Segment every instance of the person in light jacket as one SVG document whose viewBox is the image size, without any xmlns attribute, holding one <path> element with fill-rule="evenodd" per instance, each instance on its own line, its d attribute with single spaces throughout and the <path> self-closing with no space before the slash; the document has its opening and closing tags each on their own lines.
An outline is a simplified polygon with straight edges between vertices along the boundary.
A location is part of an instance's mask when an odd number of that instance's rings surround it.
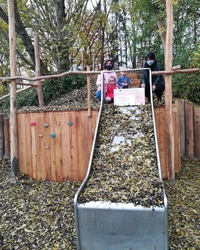
<svg viewBox="0 0 200 250">
<path fill-rule="evenodd" d="M 97 84 L 97 89 L 96 96 L 99 101 L 101 101 L 101 89 L 102 79 L 101 75 L 102 74 L 103 74 L 104 80 L 104 82 L 105 86 L 108 82 L 108 79 L 112 76 L 116 79 L 117 79 L 117 75 L 116 72 L 113 71 L 113 65 L 114 67 L 112 60 L 109 59 L 105 61 L 104 66 L 104 71 L 103 69 L 102 73 L 98 75 L 97 77 L 96 86 Z"/>
</svg>

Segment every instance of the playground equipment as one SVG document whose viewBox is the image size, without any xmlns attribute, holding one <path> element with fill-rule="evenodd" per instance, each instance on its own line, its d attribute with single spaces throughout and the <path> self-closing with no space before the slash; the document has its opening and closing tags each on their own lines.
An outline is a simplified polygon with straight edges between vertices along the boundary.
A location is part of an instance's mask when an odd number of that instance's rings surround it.
<svg viewBox="0 0 200 250">
<path fill-rule="evenodd" d="M 92 200 L 82 202 L 80 198 L 85 189 L 90 189 L 90 184 L 88 188 L 86 183 L 89 183 L 94 166 L 94 155 L 98 143 L 98 148 L 102 148 L 106 145 L 99 145 L 98 140 L 100 127 L 102 122 L 101 118 L 107 111 L 106 105 L 102 98 L 97 125 L 87 174 L 81 186 L 75 196 L 74 201 L 74 205 L 77 240 L 77 249 L 80 250 L 131 250 L 135 249 L 142 250 L 168 250 L 167 225 L 167 199 L 163 185 L 161 189 L 163 200 L 162 205 L 156 204 L 148 206 L 138 205 L 133 202 L 111 202 L 108 200 L 102 200 L 98 195 Z M 148 115 L 149 118 L 153 127 L 154 135 L 155 150 L 158 182 L 162 183 L 162 179 L 161 172 L 156 133 L 155 123 L 153 109 L 153 102 L 151 102 L 151 116 Z M 130 107 L 118 107 L 121 109 L 124 117 L 136 123 L 137 117 L 133 115 L 130 117 L 131 109 L 136 109 L 139 113 L 142 108 L 141 106 L 133 107 L 135 106 Z M 115 122 L 114 114 L 109 116 L 109 123 L 113 128 L 116 138 L 119 131 L 119 127 Z M 124 142 L 122 138 L 115 146 L 110 148 L 111 152 L 116 149 L 123 149 Z M 140 133 L 133 134 L 131 138 L 129 134 L 129 142 L 130 148 L 136 138 L 140 136 Z M 139 156 L 133 154 L 129 159 L 136 158 Z M 99 180 L 99 191 L 101 188 L 101 180 Z M 104 88 L 102 88 L 102 97 L 104 96 Z M 142 134 L 143 138 L 148 135 Z M 130 168 L 135 167 L 130 164 Z M 124 129 L 120 127 L 120 131 Z M 123 182 L 118 185 L 121 186 Z"/>
</svg>

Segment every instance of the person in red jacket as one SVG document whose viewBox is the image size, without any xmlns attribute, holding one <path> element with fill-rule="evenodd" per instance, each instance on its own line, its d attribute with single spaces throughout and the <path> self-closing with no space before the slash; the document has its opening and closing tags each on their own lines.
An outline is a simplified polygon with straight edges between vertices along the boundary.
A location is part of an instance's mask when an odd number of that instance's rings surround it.
<svg viewBox="0 0 200 250">
<path fill-rule="evenodd" d="M 114 89 L 115 89 L 119 88 L 117 86 L 117 81 L 115 77 L 114 76 L 110 76 L 108 80 L 108 82 L 106 86 L 106 97 L 105 99 L 107 103 L 112 103 L 114 100 Z"/>
</svg>

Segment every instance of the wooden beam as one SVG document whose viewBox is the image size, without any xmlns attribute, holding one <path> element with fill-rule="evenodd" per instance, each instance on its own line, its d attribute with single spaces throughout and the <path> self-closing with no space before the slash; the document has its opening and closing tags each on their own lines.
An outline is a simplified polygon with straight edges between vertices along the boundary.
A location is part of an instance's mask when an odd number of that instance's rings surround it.
<svg viewBox="0 0 200 250">
<path fill-rule="evenodd" d="M 165 87 L 166 85 L 165 94 L 165 104 L 166 124 L 166 129 L 167 141 L 168 149 L 167 147 L 168 161 L 168 179 L 170 180 L 174 180 L 175 178 L 174 156 L 174 135 L 172 119 L 172 75 L 168 73 L 165 77 Z M 167 25 L 166 42 L 165 66 L 166 71 L 170 71 L 172 67 L 172 47 L 173 27 L 173 7 L 172 0 L 166 0 Z"/>
<path fill-rule="evenodd" d="M 163 74 L 167 75 L 176 74 L 188 73 L 192 73 L 199 72 L 199 68 L 195 68 L 191 69 L 187 69 L 177 70 L 172 70 L 168 69 L 170 70 L 160 71 L 154 71 L 153 70 L 152 75 L 158 75 Z"/>
<path fill-rule="evenodd" d="M 194 108 L 193 103 L 186 101 L 188 102 L 185 102 L 185 137 L 185 151 L 186 157 L 190 159 L 194 158 Z"/>
<path fill-rule="evenodd" d="M 88 109 L 88 115 L 90 118 L 91 114 L 91 86 L 90 75 L 87 75 L 87 95 Z M 87 67 L 87 71 L 90 71 L 90 67 L 88 65 Z"/>
<path fill-rule="evenodd" d="M 180 155 L 181 157 L 185 157 L 185 151 L 186 153 L 185 147 L 186 149 L 185 144 L 185 139 L 186 141 L 185 136 L 186 136 L 185 129 L 186 131 L 185 122 L 185 100 L 179 100 L 178 104 L 179 120 L 180 134 L 179 138 L 180 136 Z"/>
<path fill-rule="evenodd" d="M 5 117 L 4 118 L 4 157 L 2 158 L 6 159 L 10 159 L 10 142 L 9 127 L 10 127 L 9 123 L 10 119 Z"/>
<path fill-rule="evenodd" d="M 90 75 L 96 75 L 101 73 L 101 71 L 68 71 L 63 73 L 54 75 L 48 75 L 37 77 L 26 77 L 22 76 L 4 77 L 0 77 L 0 80 L 4 81 L 8 81 L 10 82 L 13 80 L 21 79 L 23 80 L 32 81 L 43 80 L 47 79 L 60 78 L 69 75 L 75 74 Z M 175 74 L 188 73 L 192 73 L 199 72 L 199 68 L 194 68 L 192 69 L 172 70 L 171 69 L 163 71 L 156 71 L 152 72 L 152 75 L 169 74 Z M 117 69 L 116 72 L 118 71 Z"/>
<path fill-rule="evenodd" d="M 195 157 L 200 160 L 200 107 L 195 105 L 194 108 L 194 149 Z"/>
<path fill-rule="evenodd" d="M 11 80 L 10 89 L 10 134 L 11 148 L 10 146 L 11 154 L 11 176 L 14 177 L 17 175 L 18 171 L 18 144 L 17 125 L 16 104 L 16 79 Z M 9 26 L 9 37 L 10 57 L 10 73 L 11 77 L 16 76 L 16 44 L 15 25 L 15 21 L 14 4 L 14 0 L 8 0 L 8 6 Z"/>
<path fill-rule="evenodd" d="M 4 143 L 4 120 L 3 115 L 0 115 L 0 158 L 3 158 L 4 148 L 3 149 Z"/>
</svg>

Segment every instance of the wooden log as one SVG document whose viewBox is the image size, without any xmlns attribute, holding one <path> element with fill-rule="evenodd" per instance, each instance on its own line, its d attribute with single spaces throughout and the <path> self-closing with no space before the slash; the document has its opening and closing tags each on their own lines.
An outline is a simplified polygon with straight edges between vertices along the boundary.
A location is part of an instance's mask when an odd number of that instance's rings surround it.
<svg viewBox="0 0 200 250">
<path fill-rule="evenodd" d="M 185 144 L 186 140 L 185 135 L 185 101 L 183 100 L 179 100 L 178 105 L 179 118 L 180 136 L 180 157 L 184 157 L 185 155 Z"/>
<path fill-rule="evenodd" d="M 23 88 L 21 89 L 16 91 L 17 94 L 32 88 L 35 87 L 37 87 L 37 84 L 35 83 L 31 84 L 26 84 L 28 85 L 32 85 L 25 88 Z M 0 101 L 5 99 L 10 96 L 10 94 L 6 94 L 8 95 L 4 95 L 3 97 L 0 97 Z M 46 82 L 43 80 L 41 80 L 41 84 L 44 84 Z"/>
<path fill-rule="evenodd" d="M 168 75 L 176 74 L 191 73 L 199 72 L 199 68 L 192 68 L 194 69 L 190 69 L 174 70 L 168 69 L 167 71 L 167 69 L 164 71 L 156 71 L 152 72 L 152 75 L 159 75 L 163 74 Z"/>
<path fill-rule="evenodd" d="M 18 139 L 17 132 L 17 125 L 16 104 L 16 80 L 12 79 L 10 86 L 10 135 L 11 147 L 10 145 L 11 153 L 11 176 L 14 177 L 17 175 L 18 171 L 18 144 L 17 137 Z M 8 6 L 9 26 L 9 38 L 10 58 L 10 73 L 11 77 L 16 76 L 16 45 L 15 24 L 15 18 L 14 5 L 14 1 L 12 1 L 8 0 Z"/>
<path fill-rule="evenodd" d="M 56 180 L 60 182 L 63 181 L 63 170 L 62 153 L 61 147 L 62 143 L 62 139 L 63 141 L 64 139 L 62 135 L 61 128 L 61 113 L 63 112 L 56 112 L 54 115 L 54 132 L 56 136 L 54 140 L 55 150 L 55 156 L 56 174 Z M 67 127 L 67 123 L 65 123 L 65 127 Z"/>
<path fill-rule="evenodd" d="M 69 120 L 68 124 L 70 123 L 68 132 L 69 132 L 68 136 L 68 140 L 69 146 L 68 151 L 70 162 L 70 168 L 71 180 L 79 181 L 78 180 L 79 171 L 78 166 L 78 160 L 79 154 L 77 144 L 77 136 L 78 130 L 77 132 L 78 122 L 78 116 L 76 116 L 76 114 L 78 111 L 76 112 L 71 112 L 68 114 L 68 118 Z"/>
<path fill-rule="evenodd" d="M 52 112 L 50 112 L 49 115 L 49 122 L 50 132 L 49 130 L 50 134 L 48 135 L 50 138 L 50 155 L 51 153 L 50 162 L 51 167 L 50 169 L 51 173 L 52 181 L 56 181 L 56 163 L 55 146 L 55 138 L 52 137 L 52 134 L 56 133 L 55 132 L 54 114 L 53 112 Z"/>
<path fill-rule="evenodd" d="M 200 160 L 200 107 L 198 106 L 194 106 L 194 153 L 196 158 Z"/>
<path fill-rule="evenodd" d="M 165 76 L 165 89 L 165 107 L 166 127 L 167 142 L 168 148 L 168 179 L 171 180 L 175 179 L 174 162 L 174 135 L 172 117 L 172 75 L 170 74 Z M 173 7 L 172 0 L 168 0 L 167 2 L 166 0 L 167 23 L 166 44 L 165 65 L 165 69 L 169 71 L 171 70 L 172 66 L 172 47 L 173 27 Z"/>
<path fill-rule="evenodd" d="M 31 159 L 32 167 L 32 177 L 33 179 L 37 179 L 37 170 L 38 172 L 37 163 L 37 145 L 36 132 L 36 128 L 37 124 L 35 120 L 35 116 L 34 113 L 31 113 L 30 115 L 31 123 L 30 121 L 31 131 L 31 152 L 32 156 L 31 157 L 32 161 Z"/>
<path fill-rule="evenodd" d="M 158 145 L 160 162 L 161 167 L 162 177 L 163 179 L 167 179 L 168 177 L 168 167 L 167 169 L 168 162 L 167 157 L 168 153 L 167 150 L 168 150 L 166 138 L 166 127 L 165 110 L 162 108 L 155 108 L 154 111 L 155 117 L 156 129 Z"/>
<path fill-rule="evenodd" d="M 4 122 L 3 115 L 0 115 L 0 158 L 3 158 L 4 152 Z"/>
<path fill-rule="evenodd" d="M 29 157 L 28 152 L 28 150 L 30 147 L 27 143 L 30 133 L 27 133 L 26 128 L 27 130 L 26 116 L 28 116 L 24 113 L 23 113 L 19 115 L 18 115 L 17 119 L 18 123 L 18 139 L 19 157 L 19 169 L 20 173 L 28 174 L 28 169 L 27 162 Z M 30 127 L 30 124 L 28 124 L 28 127 Z M 26 155 L 26 157 L 22 157 L 25 155 Z"/>
<path fill-rule="evenodd" d="M 28 77 L 20 76 L 4 77 L 0 77 L 0 80 L 5 81 L 10 81 L 20 79 L 30 81 L 34 81 L 48 79 L 55 79 L 65 77 L 65 76 L 74 74 L 79 75 L 86 75 L 88 74 L 93 75 L 97 75 L 101 73 L 101 71 L 68 71 L 66 72 L 54 75 L 48 75 L 37 77 Z M 199 68 L 188 69 L 176 70 L 171 70 L 171 67 L 169 70 L 161 71 L 156 71 L 152 72 L 152 75 L 158 75 L 162 74 L 167 75 L 167 74 L 171 75 L 174 74 L 191 73 L 199 72 Z"/>
<path fill-rule="evenodd" d="M 88 115 L 90 118 L 91 114 L 91 86 L 90 75 L 87 75 L 87 97 L 88 111 Z M 88 65 L 87 70 L 88 71 L 90 71 L 90 67 Z"/>
<path fill-rule="evenodd" d="M 50 117 L 49 117 L 51 112 L 45 112 L 44 116 L 43 125 L 44 133 L 43 131 L 44 137 L 44 161 L 45 167 L 44 165 L 46 178 L 48 180 L 52 180 L 51 162 L 51 139 L 50 135 L 52 132 L 52 127 L 50 123 Z"/>
<path fill-rule="evenodd" d="M 185 122 L 186 134 L 186 157 L 190 159 L 194 157 L 194 130 L 193 123 L 194 119 L 193 104 L 189 102 L 185 102 Z"/>
<path fill-rule="evenodd" d="M 62 137 L 61 147 L 62 153 L 63 159 L 62 157 L 63 167 L 63 179 L 64 181 L 71 180 L 71 162 L 70 147 L 69 135 L 70 127 L 74 124 L 71 124 L 71 119 L 69 114 L 72 112 L 63 112 L 62 115 L 61 125 Z"/>
<path fill-rule="evenodd" d="M 6 159 L 10 159 L 10 140 L 9 125 L 9 118 L 4 118 L 4 157 L 2 158 Z"/>
<path fill-rule="evenodd" d="M 26 150 L 25 148 L 26 158 L 26 162 L 25 160 L 27 175 L 33 177 L 32 157 L 32 139 L 31 132 L 32 128 L 31 124 L 32 120 L 31 115 L 30 113 L 26 113 L 24 117 L 25 135 L 25 143 L 24 143 Z M 22 151 L 19 158 L 19 160 L 21 156 L 22 158 L 23 157 L 24 151 Z M 21 155 L 22 153 L 22 156 Z"/>
<path fill-rule="evenodd" d="M 178 110 L 178 102 L 177 99 L 173 105 L 172 110 L 173 125 L 174 137 L 174 170 L 175 172 L 179 172 L 180 168 L 180 138 L 179 133 L 180 135 L 179 128 L 179 123 L 180 125 Z"/>
<path fill-rule="evenodd" d="M 86 172 L 84 171 L 86 170 L 84 166 L 84 165 L 87 166 L 89 161 L 88 158 L 87 149 L 88 146 L 90 148 L 89 142 L 87 137 L 88 133 L 83 133 L 83 131 L 88 131 L 88 120 L 91 120 L 91 115 L 89 118 L 88 115 L 84 112 L 77 112 L 75 113 L 76 117 L 76 138 L 77 156 L 78 175 L 78 180 L 80 180 L 84 178 Z"/>
<path fill-rule="evenodd" d="M 35 116 L 36 128 L 36 144 L 37 142 L 36 149 L 36 156 L 37 174 L 37 180 L 46 180 L 46 176 L 45 159 L 45 144 L 46 138 L 44 135 L 45 128 L 44 125 L 44 120 L 45 114 L 43 113 L 35 113 L 34 116 Z"/>
<path fill-rule="evenodd" d="M 33 84 L 35 83 L 26 83 L 22 81 L 18 82 L 16 81 L 17 86 L 18 85 L 31 86 L 35 87 L 36 85 Z M 7 80 L 5 80 L 4 83 L 8 84 L 12 81 Z M 41 81 L 42 81 L 42 80 L 41 79 Z"/>
</svg>

